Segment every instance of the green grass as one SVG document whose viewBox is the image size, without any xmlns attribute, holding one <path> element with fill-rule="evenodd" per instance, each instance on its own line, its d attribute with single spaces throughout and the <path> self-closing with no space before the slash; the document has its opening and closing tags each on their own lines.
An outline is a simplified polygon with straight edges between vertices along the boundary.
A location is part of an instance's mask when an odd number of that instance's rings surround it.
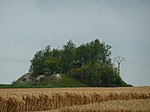
<svg viewBox="0 0 150 112">
<path fill-rule="evenodd" d="M 43 85 L 48 85 L 54 87 L 87 87 L 87 85 L 82 83 L 76 79 L 71 77 L 70 75 L 66 74 L 61 74 L 61 79 L 57 80 L 56 79 L 54 75 L 49 76 L 42 80 L 41 80 L 40 84 Z"/>
<path fill-rule="evenodd" d="M 0 88 L 2 89 L 9 88 L 55 88 L 53 86 L 49 86 L 47 85 L 48 86 L 44 85 L 20 85 L 6 84 L 0 84 Z"/>
<path fill-rule="evenodd" d="M 41 80 L 40 81 L 40 82 L 36 84 L 37 83 L 32 83 L 35 81 L 31 82 L 33 81 L 22 83 L 24 84 L 19 84 L 19 83 L 22 79 L 23 78 L 19 78 L 16 82 L 17 83 L 9 84 L 0 84 L 0 88 L 51 88 L 66 87 L 87 87 L 87 85 L 82 83 L 76 79 L 71 77 L 69 74 L 61 74 L 61 79 L 57 80 L 55 76 L 56 75 L 45 76 L 47 77 Z"/>
<path fill-rule="evenodd" d="M 82 83 L 76 79 L 71 77 L 70 75 L 65 74 L 63 75 L 62 76 L 62 80 L 59 81 L 61 82 L 57 83 L 61 85 L 59 86 L 68 87 L 86 87 L 87 85 Z"/>
</svg>

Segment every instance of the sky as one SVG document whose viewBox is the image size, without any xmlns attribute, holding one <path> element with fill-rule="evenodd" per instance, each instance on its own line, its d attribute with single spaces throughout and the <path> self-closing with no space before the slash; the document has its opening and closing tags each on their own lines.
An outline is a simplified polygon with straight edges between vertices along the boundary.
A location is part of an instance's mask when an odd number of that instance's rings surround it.
<svg viewBox="0 0 150 112">
<path fill-rule="evenodd" d="M 135 86 L 150 86 L 150 21 L 150 0 L 0 0 L 0 84 L 6 84 L 11 83 L 16 80 L 24 74 L 28 72 L 31 63 L 30 62 L 36 52 L 40 50 L 45 48 L 47 45 L 51 45 L 52 48 L 60 48 L 70 40 L 72 40 L 77 46 L 83 43 L 86 43 L 98 39 L 102 42 L 104 42 L 108 45 L 112 46 L 111 50 L 112 52 L 111 58 L 113 59 L 114 57 L 121 56 L 127 60 L 121 63 L 121 76 L 124 81 Z"/>
</svg>

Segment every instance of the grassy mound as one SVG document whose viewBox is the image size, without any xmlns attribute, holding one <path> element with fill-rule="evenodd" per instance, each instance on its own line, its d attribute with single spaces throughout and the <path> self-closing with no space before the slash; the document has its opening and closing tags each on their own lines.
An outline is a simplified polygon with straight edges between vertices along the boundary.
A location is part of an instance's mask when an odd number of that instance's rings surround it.
<svg viewBox="0 0 150 112">
<path fill-rule="evenodd" d="M 23 76 L 13 83 L 13 87 L 15 85 L 16 87 L 20 86 L 21 87 L 41 87 L 39 88 L 46 87 L 86 87 L 87 85 L 82 83 L 76 79 L 67 74 L 55 74 L 47 76 L 45 74 L 43 78 L 38 79 L 38 77 L 33 77 L 29 74 L 25 74 L 24 76 Z M 27 77 L 27 75 L 30 75 L 28 76 L 30 80 L 28 80 L 26 79 L 25 81 L 25 77 Z M 59 75 L 59 77 L 56 76 Z"/>
</svg>

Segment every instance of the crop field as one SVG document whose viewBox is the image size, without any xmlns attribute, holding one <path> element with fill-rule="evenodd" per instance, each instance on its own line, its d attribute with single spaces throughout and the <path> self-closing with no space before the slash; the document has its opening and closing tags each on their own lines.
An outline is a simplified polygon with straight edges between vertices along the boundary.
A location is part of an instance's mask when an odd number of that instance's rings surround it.
<svg viewBox="0 0 150 112">
<path fill-rule="evenodd" d="M 123 87 L 121 88 L 40 88 L 32 89 L 34 88 L 22 89 L 0 89 L 0 112 L 150 112 L 150 87 Z"/>
</svg>

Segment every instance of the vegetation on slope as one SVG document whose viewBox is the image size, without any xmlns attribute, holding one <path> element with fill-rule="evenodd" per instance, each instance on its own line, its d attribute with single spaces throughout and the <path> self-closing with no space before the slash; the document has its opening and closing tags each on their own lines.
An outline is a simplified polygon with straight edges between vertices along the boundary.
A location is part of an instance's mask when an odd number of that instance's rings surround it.
<svg viewBox="0 0 150 112">
<path fill-rule="evenodd" d="M 28 75 L 30 74 L 26 74 L 20 78 L 12 84 L 14 88 L 15 87 L 18 88 L 22 87 L 24 88 L 30 86 L 28 87 L 35 88 L 33 87 L 38 88 L 38 87 L 40 88 L 44 88 L 44 87 L 46 88 L 51 87 L 49 88 L 58 87 L 87 87 L 88 85 L 82 83 L 78 80 L 74 78 L 67 74 L 60 74 L 59 73 L 60 77 L 57 77 L 57 74 L 54 74 L 46 76 L 45 77 L 40 79 L 41 80 L 37 80 L 36 76 L 34 79 L 33 76 L 31 80 L 22 81 L 24 80 L 24 76 Z M 11 86 L 6 85 L 8 86 L 4 85 L 6 86 L 0 86 L 2 87 L 8 88 Z"/>
<path fill-rule="evenodd" d="M 64 45 L 62 49 L 51 49 L 49 44 L 46 48 L 35 53 L 35 54 L 32 60 L 31 59 L 31 64 L 30 68 L 29 73 L 31 77 L 29 78 L 30 82 L 25 80 L 25 82 L 29 82 L 29 84 L 34 84 L 36 83 L 32 80 L 43 76 L 46 77 L 46 78 L 39 82 L 38 80 L 39 85 L 40 84 L 50 84 L 51 86 L 51 79 L 50 79 L 49 78 L 53 76 L 53 74 L 68 74 L 66 75 L 62 75 L 64 80 L 60 80 L 60 82 L 59 83 L 53 82 L 56 83 L 52 85 L 59 86 L 69 86 L 76 82 L 77 86 L 81 86 L 85 85 L 90 86 L 127 86 L 127 84 L 122 80 L 112 62 L 110 57 L 111 55 L 111 50 L 110 52 L 111 47 L 103 42 L 102 43 L 97 39 L 89 43 L 83 44 L 77 47 L 76 46 L 71 40 L 65 45 Z M 68 80 L 71 83 L 67 83 Z M 46 79 L 50 80 L 48 81 Z"/>
</svg>

